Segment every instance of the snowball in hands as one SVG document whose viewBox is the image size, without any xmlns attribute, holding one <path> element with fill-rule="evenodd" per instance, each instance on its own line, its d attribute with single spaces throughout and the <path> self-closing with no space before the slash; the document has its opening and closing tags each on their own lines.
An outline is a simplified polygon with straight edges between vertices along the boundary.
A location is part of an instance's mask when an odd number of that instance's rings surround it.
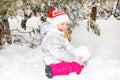
<svg viewBox="0 0 120 80">
<path fill-rule="evenodd" d="M 80 56 L 81 57 L 81 61 L 84 62 L 89 60 L 91 56 L 89 49 L 87 46 L 79 46 L 81 47 L 76 48 L 74 53 L 76 57 L 77 56 Z"/>
</svg>

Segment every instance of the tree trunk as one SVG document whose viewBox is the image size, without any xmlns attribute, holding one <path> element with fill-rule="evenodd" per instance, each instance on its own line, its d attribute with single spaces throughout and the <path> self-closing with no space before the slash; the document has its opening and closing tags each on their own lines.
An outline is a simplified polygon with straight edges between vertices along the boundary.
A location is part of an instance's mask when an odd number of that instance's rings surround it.
<svg viewBox="0 0 120 80">
<path fill-rule="evenodd" d="M 118 0 L 116 6 L 116 10 L 120 4 L 120 0 Z"/>
<path fill-rule="evenodd" d="M 91 16 L 91 20 L 96 21 L 97 9 L 97 7 L 95 6 L 93 6 L 91 11 L 90 18 Z"/>
</svg>

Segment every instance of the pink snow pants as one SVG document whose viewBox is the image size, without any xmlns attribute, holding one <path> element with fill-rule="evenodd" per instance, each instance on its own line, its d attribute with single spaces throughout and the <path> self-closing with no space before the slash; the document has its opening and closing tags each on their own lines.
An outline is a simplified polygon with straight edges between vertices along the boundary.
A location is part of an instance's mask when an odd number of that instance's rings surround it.
<svg viewBox="0 0 120 80">
<path fill-rule="evenodd" d="M 62 75 L 69 75 L 69 73 L 75 72 L 76 74 L 80 74 L 82 70 L 84 67 L 84 66 L 79 64 L 75 62 L 66 62 L 62 61 L 62 62 L 56 64 L 52 64 L 50 65 L 53 76 Z"/>
</svg>

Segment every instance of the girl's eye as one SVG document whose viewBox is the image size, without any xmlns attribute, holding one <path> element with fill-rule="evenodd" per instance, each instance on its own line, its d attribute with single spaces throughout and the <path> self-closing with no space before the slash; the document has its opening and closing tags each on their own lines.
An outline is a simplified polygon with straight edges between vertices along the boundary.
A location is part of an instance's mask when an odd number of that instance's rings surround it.
<svg viewBox="0 0 120 80">
<path fill-rule="evenodd" d="M 64 24 L 65 26 L 69 26 L 69 24 Z"/>
</svg>

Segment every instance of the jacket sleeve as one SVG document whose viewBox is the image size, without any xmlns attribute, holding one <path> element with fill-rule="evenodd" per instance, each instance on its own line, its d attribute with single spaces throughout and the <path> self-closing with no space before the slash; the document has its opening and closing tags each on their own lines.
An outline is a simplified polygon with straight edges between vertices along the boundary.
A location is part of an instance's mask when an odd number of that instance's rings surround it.
<svg viewBox="0 0 120 80">
<path fill-rule="evenodd" d="M 66 39 L 65 44 L 66 42 L 67 47 L 66 45 L 68 51 L 72 53 L 73 55 L 76 49 L 75 47 L 71 45 L 69 41 Z"/>
<path fill-rule="evenodd" d="M 70 62 L 74 61 L 75 56 L 73 56 L 75 55 L 71 53 L 67 50 L 66 46 L 68 45 L 66 44 L 65 43 L 60 41 L 61 40 L 56 39 L 53 35 L 53 37 L 48 38 L 45 44 L 47 45 L 45 45 L 47 50 L 51 53 L 51 55 L 58 59 L 59 60 Z"/>
</svg>

